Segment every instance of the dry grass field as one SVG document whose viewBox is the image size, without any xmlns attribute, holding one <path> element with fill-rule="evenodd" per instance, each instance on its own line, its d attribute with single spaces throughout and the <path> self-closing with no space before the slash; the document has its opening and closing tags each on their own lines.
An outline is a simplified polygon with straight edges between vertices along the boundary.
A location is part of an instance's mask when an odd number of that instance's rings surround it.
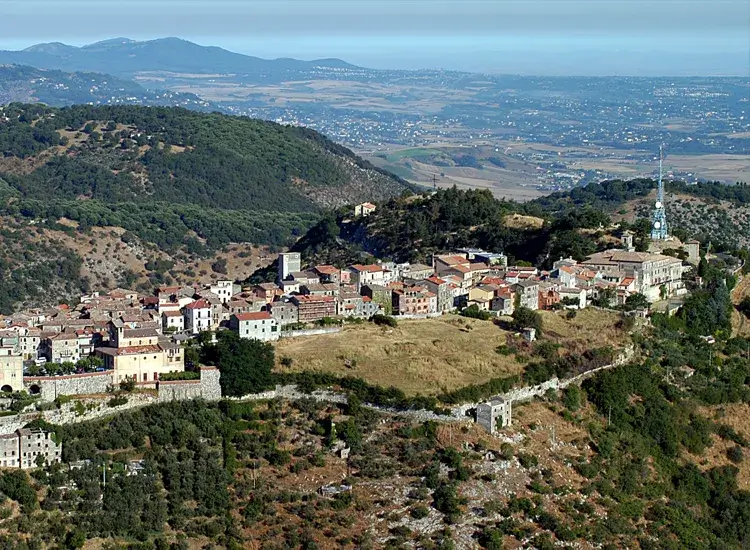
<svg viewBox="0 0 750 550">
<path fill-rule="evenodd" d="M 490 321 L 480 321 L 452 315 L 434 319 L 418 320 L 402 320 L 396 329 L 378 327 L 369 323 L 347 326 L 341 333 L 281 340 L 276 345 L 276 354 L 278 361 L 285 357 L 292 358 L 292 366 L 287 369 L 278 364 L 278 371 L 309 371 L 361 377 L 371 383 L 386 386 L 396 386 L 409 395 L 419 394 L 434 395 L 446 390 L 453 390 L 467 385 L 484 383 L 492 378 L 521 373 L 523 365 L 512 356 L 502 356 L 495 351 L 498 346 L 506 342 L 507 333 Z M 593 310 L 584 310 L 571 320 L 564 319 L 564 314 L 553 312 L 542 312 L 545 329 L 545 337 L 577 352 L 593 347 L 624 345 L 626 336 L 616 328 L 617 315 Z M 355 366 L 347 367 L 347 362 L 353 362 Z"/>
<path fill-rule="evenodd" d="M 591 348 L 609 346 L 616 348 L 624 347 L 628 340 L 628 335 L 617 327 L 620 317 L 615 313 L 588 308 L 577 312 L 574 319 L 566 319 L 566 311 L 540 311 L 543 319 L 544 338 L 557 343 L 572 351 L 580 352 Z"/>
<path fill-rule="evenodd" d="M 523 366 L 512 357 L 499 355 L 494 350 L 504 342 L 507 334 L 491 322 L 468 319 L 456 316 L 447 316 L 441 318 L 421 320 L 402 320 L 396 329 L 378 327 L 370 323 L 348 326 L 339 334 L 297 338 L 278 341 L 276 349 L 277 358 L 289 357 L 293 360 L 292 371 L 313 371 L 361 377 L 371 383 L 386 386 L 396 386 L 408 394 L 436 394 L 445 389 L 450 390 L 471 384 L 485 382 L 491 378 L 520 373 Z M 357 365 L 350 368 L 345 365 L 347 360 L 355 360 Z"/>
</svg>

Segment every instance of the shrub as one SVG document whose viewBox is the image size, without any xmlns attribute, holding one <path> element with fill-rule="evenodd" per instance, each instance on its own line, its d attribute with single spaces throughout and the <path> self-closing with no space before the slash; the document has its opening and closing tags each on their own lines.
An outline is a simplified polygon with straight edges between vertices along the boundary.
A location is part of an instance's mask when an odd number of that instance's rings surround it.
<svg viewBox="0 0 750 550">
<path fill-rule="evenodd" d="M 418 505 L 410 509 L 410 515 L 415 519 L 423 519 L 429 515 L 429 510 L 426 506 L 422 505 Z"/>
<path fill-rule="evenodd" d="M 386 326 L 394 328 L 397 327 L 397 321 L 394 317 L 387 315 L 380 314 L 376 314 L 371 317 L 370 321 L 374 323 L 379 326 Z"/>
<path fill-rule="evenodd" d="M 582 392 L 579 387 L 575 385 L 572 385 L 566 389 L 563 396 L 563 403 L 566 408 L 573 412 L 577 411 L 580 408 L 582 400 Z"/>
<path fill-rule="evenodd" d="M 734 463 L 740 464 L 744 459 L 744 455 L 741 446 L 735 446 L 728 449 L 726 453 L 728 458 Z"/>
<path fill-rule="evenodd" d="M 126 404 L 128 401 L 128 399 L 121 395 L 119 395 L 112 398 L 108 401 L 108 406 L 111 407 L 115 407 Z"/>
<path fill-rule="evenodd" d="M 490 320 L 491 314 L 487 311 L 480 310 L 476 303 L 470 306 L 463 309 L 460 313 L 460 315 L 469 318 L 477 319 L 482 320 Z"/>
</svg>

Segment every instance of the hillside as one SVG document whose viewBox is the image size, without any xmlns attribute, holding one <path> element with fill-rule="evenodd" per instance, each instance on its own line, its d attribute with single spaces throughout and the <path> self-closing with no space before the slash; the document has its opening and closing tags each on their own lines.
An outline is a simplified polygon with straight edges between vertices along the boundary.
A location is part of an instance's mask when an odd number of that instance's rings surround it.
<svg viewBox="0 0 750 550">
<path fill-rule="evenodd" d="M 375 212 L 366 217 L 352 218 L 350 211 L 342 210 L 335 216 L 329 216 L 310 229 L 292 248 L 311 262 L 325 262 L 337 265 L 366 261 L 371 256 L 402 262 L 430 263 L 432 254 L 445 252 L 461 247 L 478 247 L 488 250 L 504 251 L 513 261 L 523 261 L 546 266 L 563 255 L 581 259 L 610 243 L 611 230 L 599 230 L 600 225 L 607 227 L 611 223 L 605 214 L 593 208 L 543 210 L 534 202 L 523 204 L 495 199 L 489 190 L 462 191 L 452 187 L 429 195 L 394 198 L 379 206 Z M 255 275 L 258 279 L 266 276 L 263 271 Z"/>
<path fill-rule="evenodd" d="M 215 108 L 212 104 L 191 93 L 147 90 L 135 82 L 110 75 L 92 72 L 65 72 L 57 70 L 47 70 L 17 65 L 0 65 L 0 105 L 15 102 L 29 103 L 38 102 L 53 106 L 63 106 L 75 104 L 119 104 L 177 106 L 198 110 L 209 110 Z"/>
<path fill-rule="evenodd" d="M 64 218 L 76 224 L 78 232 L 88 241 L 90 229 L 98 226 L 115 232 L 124 244 L 136 241 L 170 255 L 185 254 L 187 265 L 215 254 L 218 249 L 235 242 L 246 246 L 288 246 L 318 220 L 325 208 L 369 200 L 384 200 L 408 189 L 403 181 L 364 162 L 349 151 L 313 131 L 256 120 L 168 108 L 125 106 L 100 107 L 80 106 L 59 109 L 37 105 L 12 104 L 0 109 L 0 213 L 16 224 L 41 223 L 57 231 L 56 221 Z M 44 301 L 55 301 L 60 296 L 50 292 Z M 10 251 L 3 249 L 4 260 Z M 76 285 L 76 277 L 67 278 Z M 16 264 L 9 261 L 8 270 Z"/>
<path fill-rule="evenodd" d="M 338 59 L 326 59 L 310 61 L 287 59 L 268 60 L 236 53 L 216 47 L 205 47 L 182 39 L 170 37 L 147 41 L 136 41 L 125 38 L 117 38 L 88 45 L 79 48 L 59 43 L 38 44 L 21 51 L 0 51 L 0 63 L 21 64 L 40 68 L 70 71 L 90 71 L 114 74 L 127 77 L 141 71 L 165 71 L 181 73 L 225 73 L 278 72 L 313 69 L 317 67 L 348 68 L 352 66 Z"/>
<path fill-rule="evenodd" d="M 512 261 L 522 260 L 548 269 L 557 258 L 570 256 L 579 260 L 592 253 L 613 246 L 623 228 L 636 232 L 636 248 L 643 251 L 649 247 L 648 235 L 655 182 L 646 178 L 628 181 L 607 181 L 544 197 L 522 204 L 494 198 L 489 191 L 446 189 L 430 195 L 395 198 L 383 204 L 369 217 L 352 218 L 351 213 L 343 210 L 312 227 L 293 247 L 312 262 L 328 262 L 338 265 L 366 261 L 372 256 L 403 262 L 430 262 L 431 256 L 461 247 L 473 247 L 506 252 Z M 667 207 L 672 232 L 680 238 L 698 238 L 705 244 L 711 241 L 713 250 L 736 251 L 749 244 L 747 227 L 750 189 L 741 185 L 729 186 L 718 183 L 708 183 L 690 186 L 675 182 L 668 185 L 669 196 Z"/>
</svg>

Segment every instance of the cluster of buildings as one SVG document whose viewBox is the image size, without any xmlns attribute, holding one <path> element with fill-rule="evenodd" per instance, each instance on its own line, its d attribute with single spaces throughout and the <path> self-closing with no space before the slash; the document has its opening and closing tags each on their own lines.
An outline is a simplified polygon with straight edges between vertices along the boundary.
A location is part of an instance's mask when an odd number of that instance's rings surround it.
<svg viewBox="0 0 750 550">
<path fill-rule="evenodd" d="M 54 434 L 37 428 L 22 428 L 8 434 L 0 434 L 0 466 L 6 468 L 27 469 L 36 468 L 42 462 L 49 464 L 61 462 L 62 443 L 57 441 Z"/>
<path fill-rule="evenodd" d="M 356 264 L 341 268 L 330 265 L 315 265 L 303 269 L 301 255 L 293 252 L 279 254 L 277 281 L 244 287 L 226 279 L 203 287 L 183 286 L 163 286 L 147 297 L 122 289 L 82 296 L 77 306 L 60 305 L 50 309 L 24 311 L 0 320 L 0 391 L 9 392 L 22 390 L 24 374 L 33 366 L 36 373 L 62 374 L 48 364 L 67 364 L 66 374 L 71 374 L 71 363 L 79 373 L 95 368 L 112 372 L 115 382 L 132 379 L 142 384 L 155 384 L 162 374 L 185 370 L 183 343 L 201 332 L 224 328 L 237 332 L 241 337 L 273 342 L 287 331 L 332 318 L 369 318 L 378 313 L 408 317 L 438 316 L 470 305 L 495 315 L 511 315 L 519 305 L 530 309 L 583 308 L 606 295 L 609 306 L 624 303 L 631 294 L 640 293 L 652 301 L 684 293 L 682 278 L 685 267 L 680 259 L 659 254 L 635 252 L 631 233 L 622 235 L 623 248 L 596 253 L 582 262 L 560 258 L 548 272 L 527 266 L 509 266 L 506 255 L 469 248 L 433 256 L 431 265 L 387 262 Z M 685 245 L 692 260 L 698 257 L 697 242 Z M 367 216 L 375 207 L 364 202 L 357 215 Z"/>
</svg>

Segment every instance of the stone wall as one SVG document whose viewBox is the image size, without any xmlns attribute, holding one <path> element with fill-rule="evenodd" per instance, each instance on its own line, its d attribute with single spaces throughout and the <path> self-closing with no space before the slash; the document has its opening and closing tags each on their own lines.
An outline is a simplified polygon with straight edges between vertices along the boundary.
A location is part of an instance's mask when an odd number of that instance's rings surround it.
<svg viewBox="0 0 750 550">
<path fill-rule="evenodd" d="M 158 398 L 151 394 L 132 394 L 127 396 L 127 403 L 111 408 L 107 403 L 108 399 L 96 398 L 84 398 L 63 404 L 60 409 L 55 409 L 25 413 L 12 416 L 0 417 L 0 434 L 6 434 L 11 433 L 36 419 L 41 418 L 51 423 L 60 425 L 84 422 L 114 415 L 120 412 L 156 403 Z M 75 410 L 79 400 L 84 406 L 83 414 Z"/>
<path fill-rule="evenodd" d="M 219 370 L 215 367 L 202 367 L 200 370 L 200 380 L 159 381 L 157 387 L 158 397 L 158 401 L 162 402 L 200 398 L 210 401 L 216 401 L 221 399 L 220 374 Z"/>
<path fill-rule="evenodd" d="M 24 388 L 31 394 L 39 394 L 42 401 L 53 401 L 60 395 L 86 395 L 106 393 L 108 386 L 113 385 L 113 378 L 111 372 L 104 372 L 78 374 L 63 376 L 31 377 L 24 377 L 23 382 Z"/>
<path fill-rule="evenodd" d="M 318 335 L 322 335 L 338 333 L 342 331 L 342 327 L 327 327 L 329 328 L 307 329 L 303 330 L 283 331 L 283 329 L 280 333 L 280 337 L 283 338 L 297 337 Z"/>
</svg>

